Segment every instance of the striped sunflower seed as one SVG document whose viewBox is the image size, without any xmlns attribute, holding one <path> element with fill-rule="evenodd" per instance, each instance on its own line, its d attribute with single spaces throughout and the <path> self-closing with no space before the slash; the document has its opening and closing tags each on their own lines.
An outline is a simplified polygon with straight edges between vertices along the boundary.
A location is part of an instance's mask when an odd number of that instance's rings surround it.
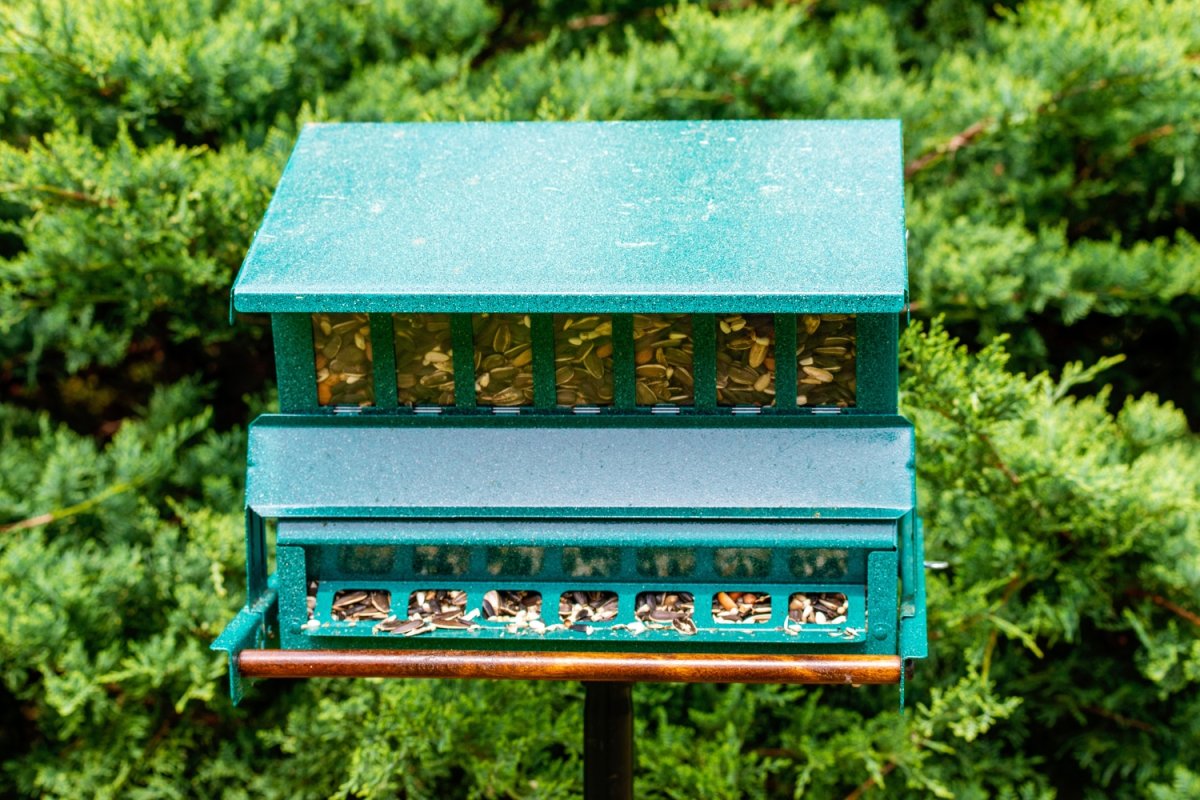
<svg viewBox="0 0 1200 800">
<path fill-rule="evenodd" d="M 856 405 L 856 316 L 840 314 L 807 314 L 798 316 L 797 333 L 797 405 L 802 406 L 819 406 L 852 407 Z"/>
<path fill-rule="evenodd" d="M 312 326 L 318 403 L 323 406 L 369 406 L 374 404 L 373 356 L 368 315 L 352 313 L 317 313 L 312 315 Z"/>
</svg>

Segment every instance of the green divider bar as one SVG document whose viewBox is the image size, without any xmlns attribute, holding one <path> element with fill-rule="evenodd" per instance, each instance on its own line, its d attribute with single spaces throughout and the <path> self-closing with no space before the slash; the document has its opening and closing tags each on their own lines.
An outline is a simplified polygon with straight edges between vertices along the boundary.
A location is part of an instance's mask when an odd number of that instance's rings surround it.
<svg viewBox="0 0 1200 800">
<path fill-rule="evenodd" d="M 774 318 L 775 336 L 775 409 L 790 411 L 797 407 L 797 317 L 793 314 L 776 314 Z"/>
<path fill-rule="evenodd" d="M 636 408 L 636 381 L 633 340 L 633 317 L 629 314 L 614 314 L 612 318 L 614 404 L 617 409 L 630 410 Z"/>
<path fill-rule="evenodd" d="M 555 347 L 553 314 L 533 314 L 531 318 L 531 336 L 533 355 L 534 406 L 543 410 L 555 409 L 557 403 L 557 389 L 555 379 Z"/>
<path fill-rule="evenodd" d="M 715 316 L 711 314 L 697 314 L 692 317 L 694 356 L 693 363 L 694 395 L 696 410 L 703 412 L 711 412 L 717 409 L 715 364 L 716 352 L 716 327 Z"/>
<path fill-rule="evenodd" d="M 370 324 L 371 343 L 373 358 L 373 375 L 376 407 L 387 409 L 395 408 L 398 404 L 398 394 L 395 362 L 393 316 L 389 314 L 374 314 L 369 316 Z"/>
<path fill-rule="evenodd" d="M 474 352 L 474 338 L 472 324 L 472 316 L 468 314 L 451 314 L 451 329 L 453 356 L 456 407 L 460 409 L 474 409 L 476 404 Z"/>
</svg>

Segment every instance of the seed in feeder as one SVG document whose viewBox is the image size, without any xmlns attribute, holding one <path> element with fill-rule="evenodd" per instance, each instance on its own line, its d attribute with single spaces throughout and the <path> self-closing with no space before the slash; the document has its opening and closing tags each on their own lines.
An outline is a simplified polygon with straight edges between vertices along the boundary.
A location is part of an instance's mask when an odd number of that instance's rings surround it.
<svg viewBox="0 0 1200 800">
<path fill-rule="evenodd" d="M 812 406 L 853 407 L 856 403 L 856 318 L 852 315 L 803 315 L 800 319 L 804 332 L 798 332 L 797 353 L 797 406 Z"/>
<path fill-rule="evenodd" d="M 362 620 L 379 620 L 387 617 L 390 610 L 390 593 L 385 590 L 366 590 L 353 589 L 336 591 L 331 604 L 331 617 L 337 621 L 356 622 Z"/>
<path fill-rule="evenodd" d="M 540 592 L 524 590 L 492 590 L 485 594 L 483 604 L 484 620 L 495 622 L 510 623 L 518 629 L 525 627 L 532 627 L 532 622 L 538 619 L 541 614 L 542 599 Z"/>
<path fill-rule="evenodd" d="M 694 621 L 694 599 L 692 593 L 682 592 L 643 592 L 638 595 L 635 602 L 635 619 L 644 626 L 658 629 L 669 628 L 687 636 L 693 634 L 697 631 Z"/>
<path fill-rule="evenodd" d="M 520 406 L 532 404 L 533 394 L 532 351 L 529 315 L 509 314 L 480 314 L 472 317 L 474 336 L 476 373 L 475 378 L 477 388 L 476 401 L 480 406 Z"/>
<path fill-rule="evenodd" d="M 365 314 L 319 313 L 312 315 L 312 326 L 318 403 L 322 405 L 347 405 L 368 406 L 374 404 L 374 387 L 370 379 L 372 358 L 369 319 Z"/>
<path fill-rule="evenodd" d="M 561 620 L 569 626 L 581 620 L 601 622 L 616 618 L 618 607 L 618 599 L 615 593 L 607 591 L 573 591 L 561 594 L 559 605 L 559 615 Z"/>
<path fill-rule="evenodd" d="M 635 314 L 633 318 L 633 335 L 635 354 L 635 398 L 638 405 L 652 405 L 663 403 L 682 405 L 694 403 L 693 392 L 692 366 L 693 360 L 692 321 L 690 316 L 678 314 Z"/>
<path fill-rule="evenodd" d="M 714 620 L 719 623 L 741 623 L 762 624 L 770 620 L 772 610 L 770 594 L 757 595 L 747 592 L 718 592 L 713 596 L 711 608 Z"/>
<path fill-rule="evenodd" d="M 474 627 L 469 620 L 464 619 L 466 608 L 466 593 L 460 590 L 442 589 L 440 590 L 419 590 L 412 593 L 409 598 L 408 611 L 409 619 L 421 623 L 421 627 L 404 630 L 405 635 L 413 635 L 436 629 L 468 629 Z"/>
<path fill-rule="evenodd" d="M 774 317 L 770 314 L 750 314 L 718 317 L 716 372 L 717 400 L 720 405 L 749 405 L 766 406 L 774 404 L 775 348 Z"/>
<path fill-rule="evenodd" d="M 833 374 L 825 370 L 817 367 L 805 366 L 801 369 L 803 373 L 817 380 L 822 383 L 830 383 L 833 379 Z"/>
<path fill-rule="evenodd" d="M 554 316 L 555 350 L 557 401 L 559 405 L 573 406 L 584 405 L 611 405 L 613 401 L 612 340 L 612 317 L 595 315 L 581 316 L 559 314 Z"/>
<path fill-rule="evenodd" d="M 790 596 L 788 615 L 790 621 L 802 624 L 831 624 L 840 625 L 846 622 L 849 605 L 846 595 L 842 593 L 819 593 L 795 593 Z"/>
</svg>

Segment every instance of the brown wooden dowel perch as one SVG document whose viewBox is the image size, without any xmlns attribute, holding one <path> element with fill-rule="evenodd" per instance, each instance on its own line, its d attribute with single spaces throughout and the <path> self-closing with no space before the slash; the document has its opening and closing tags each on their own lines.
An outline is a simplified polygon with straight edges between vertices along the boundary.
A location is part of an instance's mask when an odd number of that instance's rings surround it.
<svg viewBox="0 0 1200 800">
<path fill-rule="evenodd" d="M 894 655 L 780 655 L 652 654 L 567 652 L 492 652 L 445 650 L 391 651 L 371 650 L 333 651 L 264 649 L 243 651 L 238 658 L 239 671 L 246 677 L 257 678 L 367 677 L 640 682 L 820 684 L 894 684 L 900 681 L 901 658 Z"/>
</svg>

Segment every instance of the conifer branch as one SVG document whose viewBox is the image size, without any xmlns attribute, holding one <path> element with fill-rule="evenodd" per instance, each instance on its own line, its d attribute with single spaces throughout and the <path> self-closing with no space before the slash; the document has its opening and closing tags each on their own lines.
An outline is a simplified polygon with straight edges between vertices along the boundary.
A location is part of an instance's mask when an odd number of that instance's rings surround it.
<svg viewBox="0 0 1200 800">
<path fill-rule="evenodd" d="M 905 177 L 909 178 L 946 156 L 951 155 L 969 144 L 985 132 L 993 120 L 989 117 L 973 123 L 941 144 L 910 162 L 905 168 Z"/>
<path fill-rule="evenodd" d="M 907 164 L 904 171 L 905 179 L 911 177 L 948 155 L 952 155 L 973 143 L 992 128 L 995 119 L 990 116 L 974 122 L 942 143 L 927 151 Z M 1153 76 L 1141 74 L 1131 74 L 1108 78 L 1101 78 L 1085 84 L 1069 87 L 1055 94 L 1047 101 L 1038 105 L 1035 110 L 1035 115 L 1040 115 L 1061 101 L 1086 93 L 1104 90 L 1113 86 L 1133 82 L 1148 82 L 1162 79 L 1166 76 Z M 1173 126 L 1165 125 L 1147 135 L 1152 139 L 1175 132 Z"/>
<path fill-rule="evenodd" d="M 1151 732 L 1155 730 L 1153 725 L 1144 721 L 1128 717 L 1115 713 L 1094 705 L 1089 705 L 1082 708 L 1083 711 L 1111 720 L 1125 727 L 1129 727 L 1146 732 Z"/>
<path fill-rule="evenodd" d="M 112 484 L 97 494 L 81 502 L 53 511 L 40 514 L 9 524 L 0 527 L 0 533 L 16 532 L 46 525 L 84 513 L 91 510 L 110 498 L 138 487 L 143 483 L 145 479 L 137 479 L 133 481 Z"/>
<path fill-rule="evenodd" d="M 69 200 L 77 201 L 99 206 L 116 207 L 116 200 L 112 198 L 103 198 L 75 190 L 44 184 L 23 184 L 12 182 L 0 183 L 0 194 L 12 194 L 24 192 L 30 192 L 48 194 Z"/>
<path fill-rule="evenodd" d="M 870 777 L 847 795 L 843 800 L 857 800 L 877 785 L 876 778 Z M 896 761 L 888 761 L 880 770 L 881 776 L 886 776 L 892 772 L 897 766 Z"/>
<path fill-rule="evenodd" d="M 1171 612 L 1194 625 L 1200 627 L 1200 615 L 1183 607 L 1160 595 L 1137 589 L 1127 589 L 1126 594 L 1130 596 L 1143 598 L 1148 600 L 1154 604 Z"/>
</svg>

